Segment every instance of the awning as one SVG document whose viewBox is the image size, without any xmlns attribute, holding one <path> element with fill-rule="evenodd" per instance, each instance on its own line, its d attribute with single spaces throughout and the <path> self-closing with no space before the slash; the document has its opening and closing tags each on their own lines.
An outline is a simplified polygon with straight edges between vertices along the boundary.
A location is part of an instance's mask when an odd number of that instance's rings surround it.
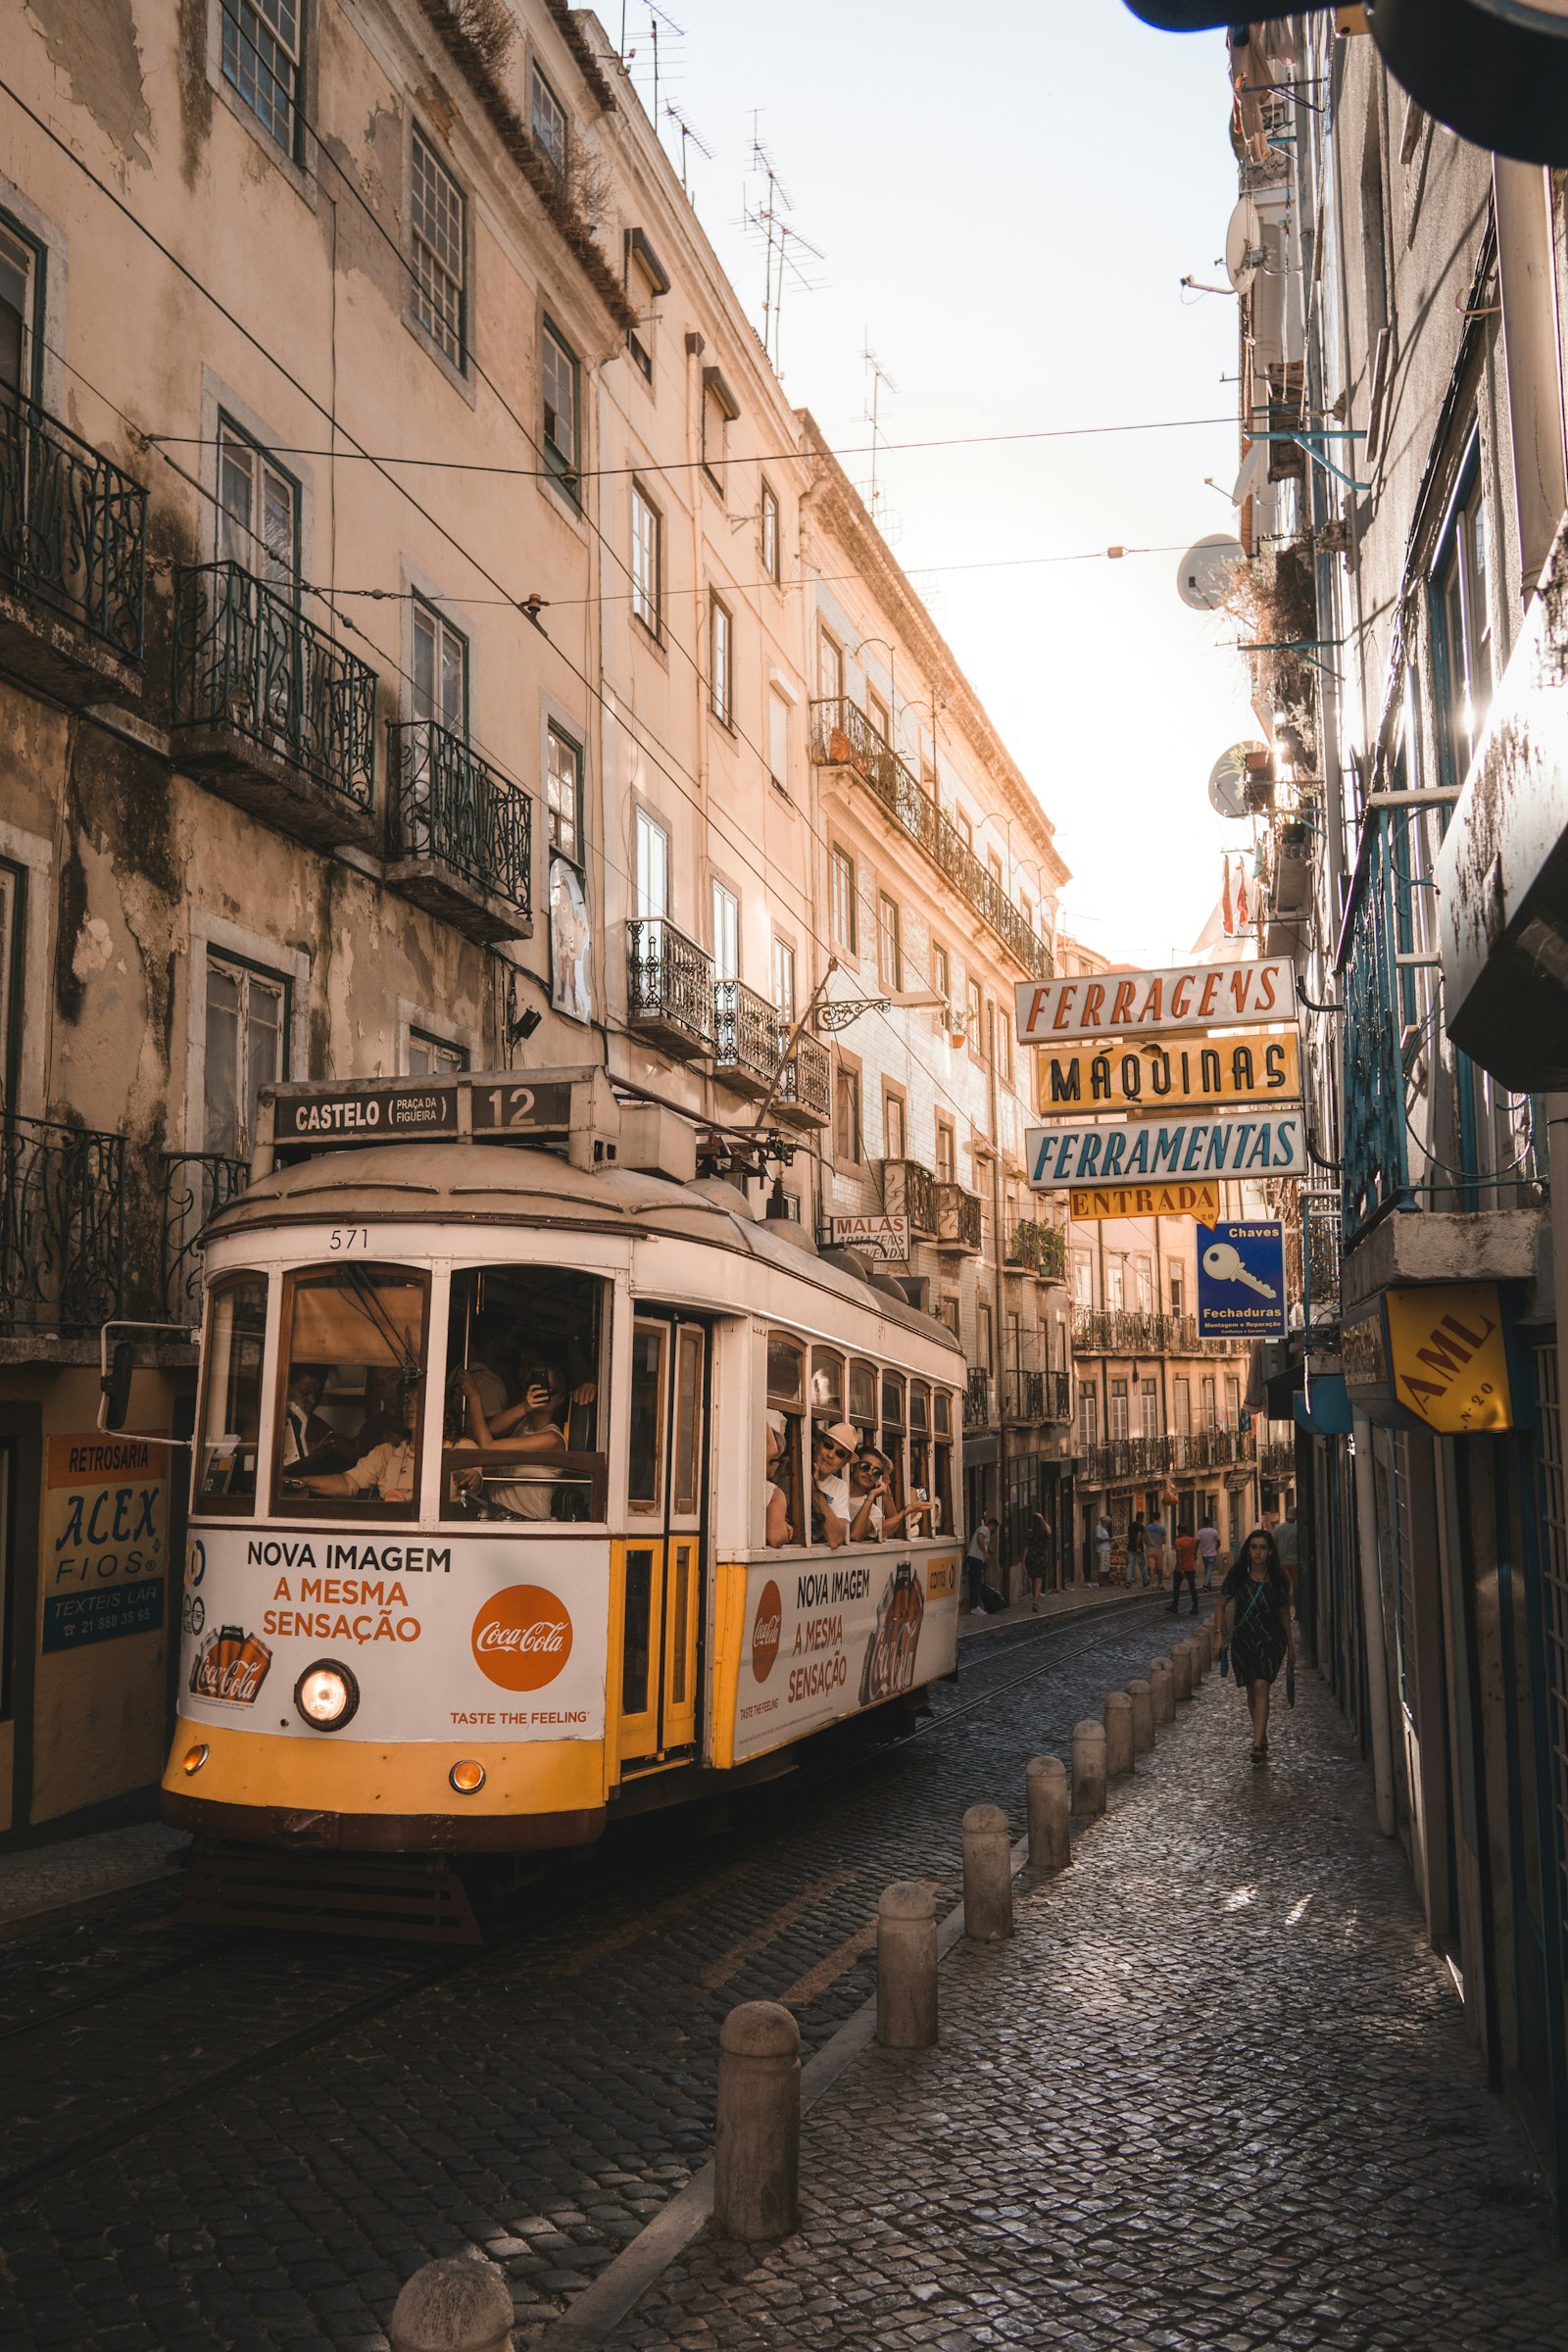
<svg viewBox="0 0 1568 2352">
<path fill-rule="evenodd" d="M 1372 35 L 1392 72 L 1427 112 L 1478 146 L 1523 162 L 1559 167 L 1568 166 L 1568 0 L 1378 0 L 1368 19 Z M 1219 29 L 1237 21 L 1235 12 L 1214 0 L 1126 0 L 1136 17 L 1161 30 L 1185 32 Z M 1246 22 L 1266 23 L 1297 13 L 1273 0 L 1250 0 Z"/>
<path fill-rule="evenodd" d="M 1295 1415 L 1298 1426 L 1310 1434 L 1324 1437 L 1348 1434 L 1352 1427 L 1352 1412 L 1345 1380 L 1340 1374 L 1324 1374 L 1311 1379 L 1309 1392 L 1298 1393 L 1295 1398 Z"/>
</svg>

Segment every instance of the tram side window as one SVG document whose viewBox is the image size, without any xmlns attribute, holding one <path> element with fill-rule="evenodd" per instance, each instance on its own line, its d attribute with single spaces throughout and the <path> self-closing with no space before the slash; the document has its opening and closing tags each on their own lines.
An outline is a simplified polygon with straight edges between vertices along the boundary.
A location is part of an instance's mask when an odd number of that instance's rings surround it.
<svg viewBox="0 0 1568 2352">
<path fill-rule="evenodd" d="M 952 1392 L 939 1387 L 933 1393 L 933 1512 L 929 1525 L 932 1534 L 956 1533 L 953 1505 L 953 1434 L 955 1419 Z"/>
<path fill-rule="evenodd" d="M 903 1376 L 885 1372 L 882 1377 L 882 1426 L 881 1448 L 887 1463 L 887 1477 L 894 1509 L 904 1509 L 906 1492 L 906 1385 Z"/>
<path fill-rule="evenodd" d="M 930 1390 L 925 1382 L 910 1381 L 908 1393 L 908 1491 L 911 1503 L 931 1501 L 933 1494 L 931 1463 L 930 1415 Z M 916 1524 L 918 1532 L 929 1532 L 929 1514 L 924 1514 Z"/>
<path fill-rule="evenodd" d="M 274 1446 L 274 1491 L 278 1510 L 319 1516 L 325 1501 L 334 1516 L 406 1519 L 416 1516 L 425 1392 L 427 1278 L 405 1269 L 363 1265 L 299 1274 L 285 1295 L 282 1337 L 283 1390 L 278 1401 Z"/>
<path fill-rule="evenodd" d="M 806 1541 L 803 1501 L 802 1443 L 805 1413 L 805 1350 L 801 1344 L 784 1334 L 770 1331 L 766 1340 L 766 1384 L 764 1509 L 765 1542 L 770 1545 L 793 1544 Z"/>
<path fill-rule="evenodd" d="M 509 1265 L 459 1270 L 452 1276 L 442 1468 L 443 1515 L 505 1520 L 601 1520 L 606 1516 L 605 1458 L 601 1446 L 609 1286 L 604 1279 L 568 1267 Z M 637 1375 L 633 1362 L 633 1415 L 635 1451 Z"/>
<path fill-rule="evenodd" d="M 196 1506 L 199 1510 L 245 1512 L 255 1508 L 267 1306 L 266 1277 L 243 1276 L 214 1287 L 209 1303 L 205 1355 L 205 1387 L 196 1476 Z"/>
</svg>

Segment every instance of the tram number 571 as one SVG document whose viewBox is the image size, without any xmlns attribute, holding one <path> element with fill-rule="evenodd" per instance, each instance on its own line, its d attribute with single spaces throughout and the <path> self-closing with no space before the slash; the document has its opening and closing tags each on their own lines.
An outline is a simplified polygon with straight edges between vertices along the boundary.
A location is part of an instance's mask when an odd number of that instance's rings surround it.
<svg viewBox="0 0 1568 2352">
<path fill-rule="evenodd" d="M 360 1226 L 345 1226 L 331 1229 L 329 1245 L 330 1250 L 337 1253 L 368 1252 L 369 1245 L 368 1228 Z"/>
</svg>

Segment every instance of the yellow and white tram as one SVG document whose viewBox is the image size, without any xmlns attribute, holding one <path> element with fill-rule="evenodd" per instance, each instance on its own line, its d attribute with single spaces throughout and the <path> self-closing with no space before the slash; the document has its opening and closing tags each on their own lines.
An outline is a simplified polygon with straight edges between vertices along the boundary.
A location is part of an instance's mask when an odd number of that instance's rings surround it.
<svg viewBox="0 0 1568 2352">
<path fill-rule="evenodd" d="M 782 1220 L 757 1221 L 734 1186 L 639 1171 L 615 1156 L 617 1113 L 601 1074 L 289 1086 L 271 1091 L 255 1182 L 211 1226 L 176 1731 L 163 1790 L 167 1820 L 234 1841 L 423 1854 L 583 1844 L 623 1810 L 774 1773 L 812 1735 L 877 1708 L 895 1707 L 955 1667 L 962 1538 L 956 1518 L 962 1357 L 946 1328 Z M 667 1165 L 686 1130 L 643 1112 Z"/>
</svg>

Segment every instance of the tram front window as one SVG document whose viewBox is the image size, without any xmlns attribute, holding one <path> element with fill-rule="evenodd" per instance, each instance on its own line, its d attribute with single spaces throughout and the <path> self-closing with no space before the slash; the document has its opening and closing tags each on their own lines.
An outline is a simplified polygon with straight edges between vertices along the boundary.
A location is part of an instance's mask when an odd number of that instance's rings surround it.
<svg viewBox="0 0 1568 2352">
<path fill-rule="evenodd" d="M 214 1286 L 209 1308 L 205 1359 L 205 1385 L 196 1479 L 196 1508 L 203 1510 L 251 1511 L 255 1505 L 268 1289 L 265 1276 L 243 1276 Z"/>
<path fill-rule="evenodd" d="M 452 1277 L 442 1469 L 443 1515 L 499 1520 L 599 1520 L 605 1516 L 605 1458 L 600 1447 L 609 1286 L 603 1279 L 570 1269 L 510 1265 L 461 1270 Z"/>
<path fill-rule="evenodd" d="M 320 1512 L 322 1502 L 338 1501 L 341 1515 L 406 1519 L 416 1514 L 424 1393 L 427 1283 L 403 1269 L 346 1266 L 296 1277 L 285 1296 L 282 1340 L 284 1375 L 274 1439 L 276 1506 L 284 1512 Z"/>
</svg>

